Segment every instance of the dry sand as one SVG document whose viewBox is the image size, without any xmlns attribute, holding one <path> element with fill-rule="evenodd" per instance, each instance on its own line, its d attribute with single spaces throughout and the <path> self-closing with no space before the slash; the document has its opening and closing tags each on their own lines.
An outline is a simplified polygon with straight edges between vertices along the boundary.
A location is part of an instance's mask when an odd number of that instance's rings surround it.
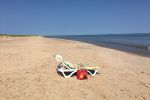
<svg viewBox="0 0 150 100">
<path fill-rule="evenodd" d="M 90 44 L 74 41 L 58 39 L 51 39 L 40 37 L 0 37 L 0 100 L 150 100 L 150 58 L 140 56 L 119 51 L 111 49 L 100 47 Z M 95 64 L 100 67 L 100 74 L 98 74 L 94 77 L 88 75 L 88 80 L 81 81 L 76 79 L 76 77 L 73 77 L 66 79 L 58 75 L 54 67 L 59 63 L 53 58 L 53 52 L 58 53 L 62 55 L 66 59 L 73 63 L 84 63 Z"/>
</svg>

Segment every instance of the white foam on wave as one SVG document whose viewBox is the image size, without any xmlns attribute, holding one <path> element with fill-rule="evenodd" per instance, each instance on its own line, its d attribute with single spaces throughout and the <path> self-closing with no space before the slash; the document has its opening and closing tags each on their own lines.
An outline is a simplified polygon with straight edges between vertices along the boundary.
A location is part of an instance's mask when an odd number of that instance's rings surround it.
<svg viewBox="0 0 150 100">
<path fill-rule="evenodd" d="M 148 47 L 148 50 L 150 50 L 150 47 Z"/>
</svg>

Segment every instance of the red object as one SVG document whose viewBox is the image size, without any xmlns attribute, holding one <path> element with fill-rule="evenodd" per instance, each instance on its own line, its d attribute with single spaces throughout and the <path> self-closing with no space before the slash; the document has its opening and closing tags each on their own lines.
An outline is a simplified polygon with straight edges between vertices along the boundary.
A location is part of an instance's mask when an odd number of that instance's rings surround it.
<svg viewBox="0 0 150 100">
<path fill-rule="evenodd" d="M 85 70 L 77 70 L 77 79 L 82 80 L 87 79 L 87 70 L 83 69 Z"/>
</svg>

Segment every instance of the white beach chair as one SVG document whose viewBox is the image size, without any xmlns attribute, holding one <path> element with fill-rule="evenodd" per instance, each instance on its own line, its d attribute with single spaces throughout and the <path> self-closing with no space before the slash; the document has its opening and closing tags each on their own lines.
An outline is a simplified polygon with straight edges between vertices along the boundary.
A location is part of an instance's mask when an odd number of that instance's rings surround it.
<svg viewBox="0 0 150 100">
<path fill-rule="evenodd" d="M 77 69 L 69 67 L 63 60 L 63 58 L 59 55 L 54 55 L 55 58 L 59 63 L 58 67 L 57 65 L 56 68 L 57 71 L 62 73 L 65 78 L 68 78 L 72 76 L 73 74 L 77 72 Z M 68 71 L 69 75 L 66 74 Z"/>
<path fill-rule="evenodd" d="M 70 77 L 75 73 L 76 73 L 77 69 L 78 71 L 77 66 L 79 66 L 79 64 L 74 64 L 74 65 L 71 63 L 67 61 L 64 61 L 62 56 L 58 55 L 54 55 L 55 59 L 59 62 L 59 64 L 56 68 L 57 71 L 62 73 L 65 78 L 69 78 Z M 99 68 L 100 67 L 90 67 L 90 65 L 84 65 L 86 70 L 87 70 L 90 75 L 95 76 Z M 64 73 L 66 72 L 70 72 L 70 74 L 68 76 Z"/>
</svg>

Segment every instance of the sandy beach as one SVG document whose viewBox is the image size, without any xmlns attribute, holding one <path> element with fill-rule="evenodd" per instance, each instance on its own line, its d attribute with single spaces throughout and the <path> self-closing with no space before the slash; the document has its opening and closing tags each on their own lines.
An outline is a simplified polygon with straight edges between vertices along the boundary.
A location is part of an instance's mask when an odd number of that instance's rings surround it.
<svg viewBox="0 0 150 100">
<path fill-rule="evenodd" d="M 75 41 L 59 39 L 50 38 L 46 38 L 38 36 L 32 36 L 30 37 L 0 37 L 0 100 L 150 100 L 150 58 L 141 56 L 112 49 L 101 47 L 94 45 L 86 43 Z M 76 77 L 73 77 L 66 79 L 58 75 L 55 68 L 58 63 L 54 58 L 53 55 L 54 52 L 59 54 L 63 56 L 67 60 L 73 63 L 94 64 L 98 65 L 100 69 L 99 72 L 100 73 L 93 77 L 88 75 L 88 80 L 77 80 Z"/>
</svg>

